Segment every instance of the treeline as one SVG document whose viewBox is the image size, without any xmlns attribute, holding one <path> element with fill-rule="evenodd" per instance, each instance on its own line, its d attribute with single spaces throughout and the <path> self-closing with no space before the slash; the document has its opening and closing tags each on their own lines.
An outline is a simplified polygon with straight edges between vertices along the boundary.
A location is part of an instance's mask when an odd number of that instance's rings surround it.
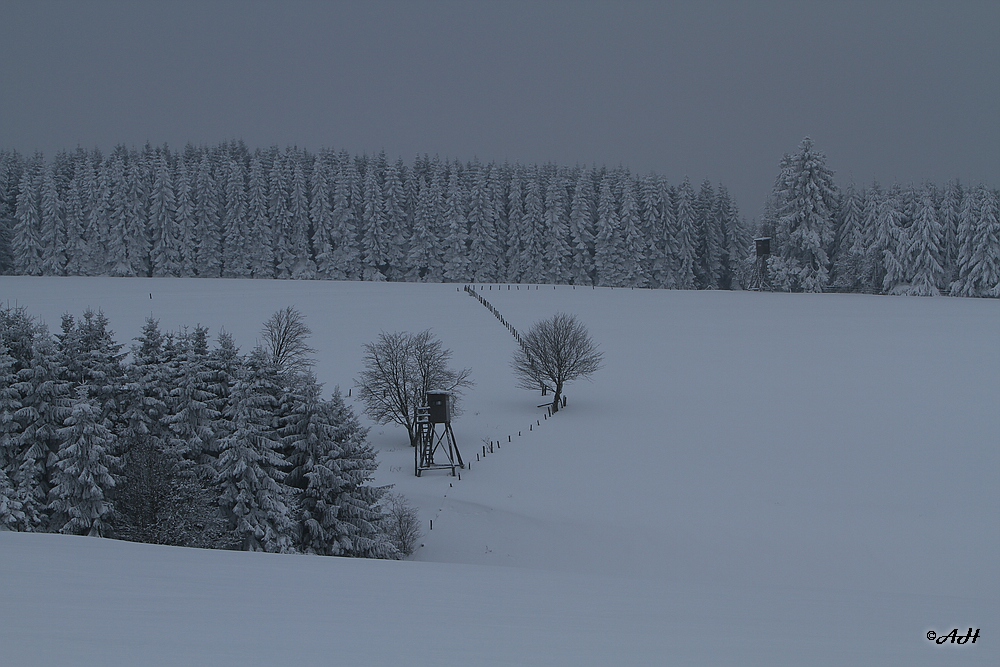
<svg viewBox="0 0 1000 667">
<path fill-rule="evenodd" d="M 614 169 L 448 161 L 424 156 L 407 165 L 384 156 L 357 156 L 326 150 L 314 154 L 296 148 L 252 150 L 240 142 L 210 147 L 115 149 L 109 155 L 81 150 L 60 153 L 49 163 L 40 154 L 26 159 L 14 152 L 0 152 L 0 272 L 28 275 L 177 276 L 450 282 L 517 282 L 694 289 L 735 287 L 749 244 L 749 233 L 725 187 L 704 183 L 696 190 L 688 180 L 674 187 L 655 174 L 637 177 L 624 168 Z"/>
<path fill-rule="evenodd" d="M 773 287 L 784 290 L 817 292 L 831 289 L 873 293 L 929 296 L 941 294 L 976 297 L 1000 297 L 1000 192 L 984 185 L 964 188 L 957 180 L 940 187 L 928 183 L 918 186 L 874 185 L 860 190 L 850 185 L 843 193 L 838 189 L 822 155 L 807 137 L 795 153 L 784 158 L 758 233 L 775 238 L 769 266 Z"/>
<path fill-rule="evenodd" d="M 303 343 L 308 331 L 296 310 L 279 311 L 265 324 L 261 344 L 247 355 L 240 354 L 231 337 L 222 331 L 214 348 L 204 327 L 164 334 L 150 318 L 126 358 L 101 313 L 87 312 L 79 319 L 64 315 L 60 333 L 53 336 L 21 307 L 0 309 L 0 529 L 108 536 L 156 544 L 388 558 L 402 555 L 392 541 L 385 489 L 369 485 L 377 464 L 365 430 L 337 392 L 325 399 L 310 369 L 309 348 Z"/>
</svg>

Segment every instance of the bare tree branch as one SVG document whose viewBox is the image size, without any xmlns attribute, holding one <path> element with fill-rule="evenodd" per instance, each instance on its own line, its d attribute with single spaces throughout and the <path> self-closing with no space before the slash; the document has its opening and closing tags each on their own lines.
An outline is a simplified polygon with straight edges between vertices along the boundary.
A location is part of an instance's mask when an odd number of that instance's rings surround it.
<svg viewBox="0 0 1000 667">
<path fill-rule="evenodd" d="M 301 372 L 309 370 L 314 362 L 310 356 L 316 352 L 305 343 L 312 333 L 306 324 L 303 314 L 291 305 L 274 313 L 265 323 L 261 333 L 262 347 L 268 359 L 280 373 Z"/>
</svg>

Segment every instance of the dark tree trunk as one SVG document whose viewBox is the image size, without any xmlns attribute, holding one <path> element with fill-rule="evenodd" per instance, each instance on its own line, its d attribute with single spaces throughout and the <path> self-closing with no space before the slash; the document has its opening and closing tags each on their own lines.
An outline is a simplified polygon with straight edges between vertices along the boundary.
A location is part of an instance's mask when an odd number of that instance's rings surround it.
<svg viewBox="0 0 1000 667">
<path fill-rule="evenodd" d="M 562 383 L 557 383 L 552 404 L 552 414 L 556 413 L 560 408 L 561 397 L 562 387 Z"/>
</svg>

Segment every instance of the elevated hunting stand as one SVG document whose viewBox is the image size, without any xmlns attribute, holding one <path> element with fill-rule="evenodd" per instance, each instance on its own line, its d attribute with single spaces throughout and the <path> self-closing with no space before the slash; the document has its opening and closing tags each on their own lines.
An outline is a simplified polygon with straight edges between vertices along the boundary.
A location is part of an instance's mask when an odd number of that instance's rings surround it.
<svg viewBox="0 0 1000 667">
<path fill-rule="evenodd" d="M 464 463 L 460 454 L 451 425 L 451 421 L 454 398 L 451 394 L 444 392 L 428 392 L 425 397 L 425 405 L 417 409 L 417 426 L 420 438 L 415 451 L 415 475 L 419 477 L 424 470 L 450 469 L 452 476 L 456 476 L 456 467 L 464 468 Z M 438 425 L 443 427 L 438 434 Z M 443 458 L 447 458 L 447 463 L 443 462 Z"/>
</svg>

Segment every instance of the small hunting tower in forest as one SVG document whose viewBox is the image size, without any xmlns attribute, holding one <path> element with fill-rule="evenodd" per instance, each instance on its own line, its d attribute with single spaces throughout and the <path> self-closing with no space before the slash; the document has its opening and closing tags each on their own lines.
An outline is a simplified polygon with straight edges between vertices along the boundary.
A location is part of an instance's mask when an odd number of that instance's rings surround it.
<svg viewBox="0 0 1000 667">
<path fill-rule="evenodd" d="M 417 409 L 417 426 L 420 437 L 415 452 L 415 475 L 419 477 L 424 470 L 450 469 L 452 476 L 456 475 L 456 467 L 465 468 L 459 451 L 451 425 L 454 407 L 454 396 L 446 392 L 428 392 L 425 396 L 424 406 Z M 447 464 L 441 459 L 447 458 Z"/>
<path fill-rule="evenodd" d="M 771 253 L 771 237 L 754 238 L 756 257 L 755 255 L 754 266 L 747 289 L 754 291 L 771 291 L 771 287 L 767 272 L 767 263 Z"/>
</svg>

